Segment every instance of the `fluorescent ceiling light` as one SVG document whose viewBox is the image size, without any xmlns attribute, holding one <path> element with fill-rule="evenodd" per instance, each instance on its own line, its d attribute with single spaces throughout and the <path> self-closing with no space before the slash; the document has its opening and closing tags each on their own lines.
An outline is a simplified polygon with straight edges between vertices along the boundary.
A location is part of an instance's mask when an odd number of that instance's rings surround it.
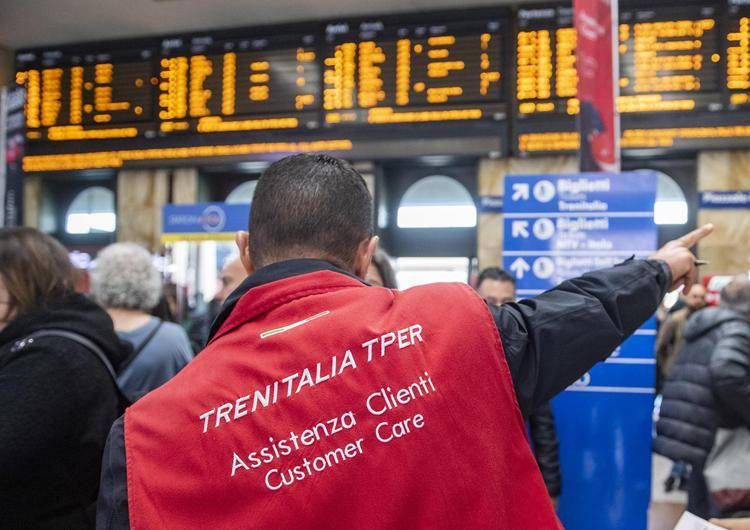
<svg viewBox="0 0 750 530">
<path fill-rule="evenodd" d="M 101 213 L 74 213 L 68 214 L 66 221 L 66 232 L 72 234 L 88 234 L 94 232 L 106 232 L 110 233 L 115 231 L 116 225 L 116 214 L 103 212 Z"/>
<path fill-rule="evenodd" d="M 687 223 L 688 219 L 688 207 L 686 202 L 682 200 L 656 200 L 654 207 L 654 222 L 658 225 L 682 225 Z"/>
<path fill-rule="evenodd" d="M 468 205 L 425 205 L 403 206 L 399 207 L 397 217 L 397 223 L 400 228 L 435 228 L 458 227 L 476 227 L 476 209 L 474 205 L 470 204 Z"/>
</svg>

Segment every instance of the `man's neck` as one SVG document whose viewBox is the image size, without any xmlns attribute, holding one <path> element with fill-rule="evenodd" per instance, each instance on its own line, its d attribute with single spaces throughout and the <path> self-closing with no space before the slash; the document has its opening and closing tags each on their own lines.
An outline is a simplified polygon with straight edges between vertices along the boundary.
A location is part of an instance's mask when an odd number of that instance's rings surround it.
<svg viewBox="0 0 750 530">
<path fill-rule="evenodd" d="M 151 319 L 151 315 L 140 310 L 127 309 L 123 308 L 108 308 L 107 312 L 113 321 L 115 330 L 123 332 L 129 332 L 139 328 L 146 324 Z"/>
</svg>

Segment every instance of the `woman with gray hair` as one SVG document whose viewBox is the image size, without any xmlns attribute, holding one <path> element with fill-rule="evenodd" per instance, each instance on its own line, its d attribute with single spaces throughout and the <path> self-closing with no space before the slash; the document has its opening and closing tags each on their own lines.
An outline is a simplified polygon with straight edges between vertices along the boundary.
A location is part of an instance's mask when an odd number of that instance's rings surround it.
<svg viewBox="0 0 750 530">
<path fill-rule="evenodd" d="M 118 384 L 125 395 L 133 401 L 167 381 L 192 359 L 192 350 L 186 333 L 179 325 L 161 320 L 148 314 L 157 304 L 161 295 L 162 283 L 159 273 L 154 266 L 150 254 L 143 248 L 133 243 L 116 243 L 105 248 L 98 255 L 91 276 L 91 286 L 93 298 L 104 307 L 114 322 L 115 331 L 123 339 L 133 344 L 134 352 L 124 363 L 118 377 Z"/>
</svg>

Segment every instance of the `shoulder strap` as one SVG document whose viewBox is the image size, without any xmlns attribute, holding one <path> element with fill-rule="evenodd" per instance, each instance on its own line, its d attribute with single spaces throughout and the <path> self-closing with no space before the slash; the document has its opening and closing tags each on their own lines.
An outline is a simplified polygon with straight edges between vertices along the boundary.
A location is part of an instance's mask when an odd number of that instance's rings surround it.
<svg viewBox="0 0 750 530">
<path fill-rule="evenodd" d="M 95 355 L 103 365 L 115 383 L 117 379 L 115 370 L 113 366 L 102 349 L 95 343 L 86 337 L 77 333 L 66 330 L 56 329 L 47 329 L 34 332 L 27 337 L 26 340 L 30 339 L 46 337 L 60 337 L 69 339 L 81 345 Z"/>
<path fill-rule="evenodd" d="M 128 366 L 132 363 L 151 341 L 155 336 L 163 325 L 164 321 L 159 319 L 157 323 L 151 331 L 147 335 L 144 339 L 124 361 L 120 365 L 119 369 L 121 374 Z"/>
<path fill-rule="evenodd" d="M 138 347 L 135 349 L 134 357 L 141 353 L 145 348 L 151 341 L 157 333 L 163 324 L 163 320 L 159 319 L 156 325 L 148 334 Z"/>
<path fill-rule="evenodd" d="M 33 342 L 34 338 L 53 337 L 66 338 L 77 343 L 95 355 L 106 369 L 113 383 L 117 393 L 120 412 L 121 414 L 132 402 L 129 398 L 124 395 L 117 381 L 117 373 L 101 347 L 86 337 L 80 334 L 66 330 L 58 329 L 46 329 L 34 332 L 27 336 L 23 341 L 27 343 Z"/>
</svg>

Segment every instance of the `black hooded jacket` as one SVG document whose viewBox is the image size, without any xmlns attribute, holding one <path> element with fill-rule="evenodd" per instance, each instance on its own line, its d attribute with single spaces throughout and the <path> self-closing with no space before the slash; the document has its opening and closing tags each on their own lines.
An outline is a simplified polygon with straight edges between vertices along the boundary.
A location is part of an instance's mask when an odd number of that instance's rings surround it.
<svg viewBox="0 0 750 530">
<path fill-rule="evenodd" d="M 30 341 L 22 341 L 36 331 L 53 329 L 64 330 L 82 335 L 97 344 L 116 368 L 125 354 L 110 318 L 101 308 L 81 295 L 75 295 L 46 309 L 24 315 L 12 321 L 0 334 L 0 525 L 4 528 L 87 528 L 93 526 L 94 506 L 98 491 L 101 457 L 108 431 L 120 412 L 119 396 L 112 378 L 96 355 L 70 338 L 40 337 Z"/>
<path fill-rule="evenodd" d="M 685 344 L 679 352 L 670 376 L 665 383 L 654 448 L 656 452 L 673 460 L 687 462 L 695 466 L 702 467 L 713 445 L 717 427 L 735 427 L 742 424 L 750 426 L 750 324 L 744 315 L 722 308 L 709 308 L 697 312 L 687 321 L 684 331 Z"/>
<path fill-rule="evenodd" d="M 555 421 L 551 405 L 548 402 L 534 410 L 529 417 L 529 432 L 535 458 L 540 470 L 550 497 L 557 498 L 561 495 L 562 481 L 559 454 L 559 444 L 556 431 Z"/>
</svg>

